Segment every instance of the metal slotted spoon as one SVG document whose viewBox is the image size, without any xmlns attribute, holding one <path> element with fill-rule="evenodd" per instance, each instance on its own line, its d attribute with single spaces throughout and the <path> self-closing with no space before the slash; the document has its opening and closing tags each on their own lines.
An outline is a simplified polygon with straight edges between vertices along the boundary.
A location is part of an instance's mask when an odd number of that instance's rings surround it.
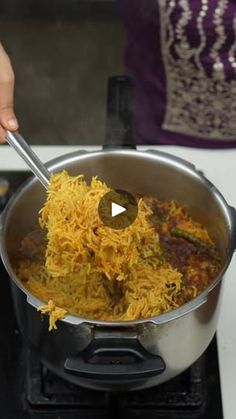
<svg viewBox="0 0 236 419">
<path fill-rule="evenodd" d="M 45 188 L 48 189 L 50 182 L 50 178 L 51 174 L 39 158 L 34 152 L 21 135 L 17 132 L 11 132 L 7 130 L 5 138 L 8 143 L 18 154 L 25 162 L 33 173 L 38 179 Z"/>
</svg>

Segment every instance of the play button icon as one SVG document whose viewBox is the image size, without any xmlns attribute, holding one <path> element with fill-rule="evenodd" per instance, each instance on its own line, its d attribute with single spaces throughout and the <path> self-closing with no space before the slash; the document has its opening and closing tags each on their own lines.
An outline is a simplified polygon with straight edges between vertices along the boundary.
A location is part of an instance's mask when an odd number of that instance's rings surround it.
<svg viewBox="0 0 236 419">
<path fill-rule="evenodd" d="M 138 210 L 136 199 L 133 196 L 133 195 L 126 191 L 118 189 L 110 191 L 103 196 L 99 203 L 98 212 L 99 212 L 99 216 L 103 224 L 111 228 L 117 229 L 121 229 L 125 228 L 129 226 L 133 223 L 136 218 Z"/>
<path fill-rule="evenodd" d="M 123 207 L 113 202 L 111 204 L 111 216 L 114 217 L 126 211 L 126 208 Z"/>
</svg>

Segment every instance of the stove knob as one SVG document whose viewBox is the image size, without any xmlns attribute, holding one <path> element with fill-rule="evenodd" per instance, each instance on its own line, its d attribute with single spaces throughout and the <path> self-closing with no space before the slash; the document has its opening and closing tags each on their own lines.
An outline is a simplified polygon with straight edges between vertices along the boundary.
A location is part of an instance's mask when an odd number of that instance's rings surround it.
<svg viewBox="0 0 236 419">
<path fill-rule="evenodd" d="M 0 210 L 3 210 L 10 196 L 10 186 L 8 180 L 4 178 L 0 177 Z"/>
</svg>

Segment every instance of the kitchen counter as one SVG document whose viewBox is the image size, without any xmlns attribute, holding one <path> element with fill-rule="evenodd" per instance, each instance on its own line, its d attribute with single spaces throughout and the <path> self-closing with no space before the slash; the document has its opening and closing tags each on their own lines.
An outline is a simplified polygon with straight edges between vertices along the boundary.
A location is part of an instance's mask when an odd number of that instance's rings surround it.
<svg viewBox="0 0 236 419">
<path fill-rule="evenodd" d="M 226 275 L 222 308 L 217 331 L 217 336 L 219 360 L 224 419 L 234 419 L 236 414 L 235 402 L 236 386 L 236 329 L 233 322 L 236 321 L 236 305 L 235 301 L 236 291 L 236 257 L 234 256 Z M 236 178 L 236 149 L 228 150 L 205 150 L 179 147 L 169 146 L 143 146 L 137 148 L 141 150 L 150 148 L 165 151 L 183 158 L 195 164 L 198 169 L 202 170 L 209 180 L 211 180 L 223 195 L 229 204 L 236 207 L 236 186 L 234 182 Z M 27 170 L 26 166 L 16 154 L 15 151 L 5 145 L 0 148 L 0 170 Z M 45 162 L 51 159 L 77 150 L 81 150 L 82 146 L 34 146 L 33 148 L 40 158 Z M 100 146 L 87 146 L 83 149 L 90 151 L 100 150 Z"/>
</svg>

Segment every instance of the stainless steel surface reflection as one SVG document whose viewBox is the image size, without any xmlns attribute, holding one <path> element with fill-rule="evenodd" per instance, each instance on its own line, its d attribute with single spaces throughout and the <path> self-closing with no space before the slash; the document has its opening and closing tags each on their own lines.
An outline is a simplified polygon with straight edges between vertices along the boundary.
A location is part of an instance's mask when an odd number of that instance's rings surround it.
<svg viewBox="0 0 236 419">
<path fill-rule="evenodd" d="M 139 321 L 121 322 L 101 322 L 69 315 L 58 326 L 58 331 L 49 334 L 47 321 L 43 321 L 36 309 L 43 303 L 30 294 L 18 280 L 14 266 L 15 257 L 22 237 L 31 230 L 37 221 L 38 212 L 45 199 L 45 192 L 42 186 L 34 179 L 24 184 L 5 208 L 1 221 L 1 252 L 4 263 L 12 281 L 12 289 L 19 326 L 28 343 L 36 347 L 43 361 L 50 369 L 70 382 L 87 387 L 102 390 L 135 390 L 157 385 L 179 374 L 194 362 L 206 349 L 215 332 L 221 303 L 223 275 L 228 266 L 235 247 L 235 210 L 229 206 L 216 188 L 189 163 L 165 153 L 148 151 L 144 152 L 117 149 L 90 153 L 74 153 L 55 160 L 48 164 L 48 168 L 54 172 L 66 169 L 72 175 L 84 173 L 88 181 L 95 174 L 114 188 L 127 190 L 135 194 L 152 195 L 164 200 L 174 199 L 181 203 L 197 220 L 206 225 L 221 254 L 222 260 L 222 269 L 210 286 L 198 297 L 181 307 L 168 313 Z M 147 351 L 148 357 L 133 364 L 133 375 L 116 377 L 120 365 L 111 362 L 103 365 L 107 375 L 96 374 L 96 364 L 94 364 L 94 373 L 87 374 L 78 368 L 72 373 L 65 370 L 65 362 L 72 357 L 81 361 L 84 351 L 91 345 L 99 342 L 96 351 L 104 352 L 106 345 L 110 351 L 113 344 L 113 353 L 121 351 L 121 342 L 130 354 L 130 342 L 136 343 Z M 161 359 L 166 368 L 155 375 L 149 372 L 144 376 L 138 374 L 143 362 L 153 365 L 153 371 Z"/>
</svg>

